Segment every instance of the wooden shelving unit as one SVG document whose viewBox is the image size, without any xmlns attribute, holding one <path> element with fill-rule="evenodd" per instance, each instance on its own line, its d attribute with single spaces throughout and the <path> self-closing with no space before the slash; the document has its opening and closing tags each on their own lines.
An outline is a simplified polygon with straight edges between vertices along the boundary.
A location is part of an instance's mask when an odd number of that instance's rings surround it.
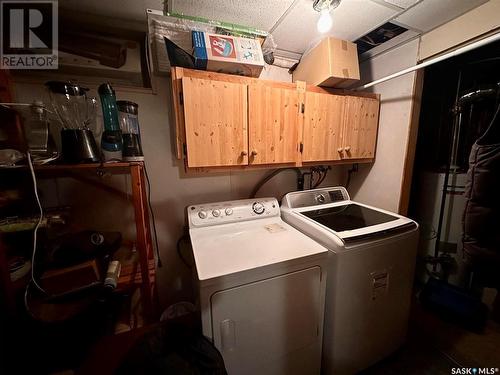
<svg viewBox="0 0 500 375">
<path fill-rule="evenodd" d="M 65 164 L 39 165 L 35 166 L 35 173 L 37 178 L 48 178 L 69 177 L 96 185 L 106 190 L 124 195 L 125 193 L 110 187 L 88 176 L 94 176 L 101 177 L 108 174 L 117 175 L 131 175 L 131 197 L 134 208 L 136 228 L 136 246 L 138 255 L 136 263 L 123 266 L 116 291 L 121 292 L 139 288 L 141 292 L 141 299 L 145 321 L 153 321 L 156 317 L 157 294 L 156 285 L 156 267 L 150 227 L 148 205 L 146 193 L 145 168 L 143 162 L 116 162 L 118 163 L 63 165 Z M 7 262 L 0 236 L 0 282 L 8 300 L 9 307 L 13 307 L 13 302 L 15 287 L 10 279 Z M 24 166 L 19 168 L 8 169 L 3 171 L 28 169 Z"/>
<path fill-rule="evenodd" d="M 101 163 L 79 164 L 70 165 L 64 164 L 57 164 L 35 165 L 35 171 L 46 175 L 48 174 L 57 177 L 68 173 L 88 171 L 95 173 L 103 172 L 101 173 L 120 174 L 131 174 L 131 168 L 144 167 L 143 162 L 113 162 L 109 163 Z"/>
</svg>

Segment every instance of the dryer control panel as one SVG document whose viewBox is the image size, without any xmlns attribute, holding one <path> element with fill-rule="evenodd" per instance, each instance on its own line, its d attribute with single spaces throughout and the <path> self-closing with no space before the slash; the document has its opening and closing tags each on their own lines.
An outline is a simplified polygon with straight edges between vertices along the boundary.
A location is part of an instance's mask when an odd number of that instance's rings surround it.
<svg viewBox="0 0 500 375">
<path fill-rule="evenodd" d="M 275 198 L 258 198 L 254 199 L 250 199 L 230 201 L 210 203 L 190 206 L 187 208 L 187 212 L 190 228 L 197 227 L 203 227 L 245 221 L 271 217 L 280 216 L 280 208 L 278 202 Z"/>
</svg>

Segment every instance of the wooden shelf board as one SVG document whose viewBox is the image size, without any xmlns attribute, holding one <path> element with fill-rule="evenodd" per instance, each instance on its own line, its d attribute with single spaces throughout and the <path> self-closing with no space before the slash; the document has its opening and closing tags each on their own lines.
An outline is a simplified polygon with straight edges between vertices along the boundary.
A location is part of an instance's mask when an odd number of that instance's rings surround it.
<svg viewBox="0 0 500 375">
<path fill-rule="evenodd" d="M 56 164 L 34 165 L 34 168 L 37 175 L 44 176 L 63 176 L 68 174 L 81 173 L 96 173 L 100 171 L 104 173 L 115 174 L 129 174 L 131 166 L 139 165 L 143 165 L 143 162 L 114 162 L 110 163 L 94 163 L 72 164 Z M 14 168 L 5 168 L 0 170 L 9 171 L 28 170 L 28 165 L 24 165 Z"/>
<path fill-rule="evenodd" d="M 118 284 L 116 290 L 119 292 L 131 289 L 131 288 L 138 287 L 142 284 L 142 277 L 139 263 L 134 263 L 132 264 L 127 264 L 123 266 L 118 280 Z M 150 284 L 155 284 L 155 275 L 156 269 L 155 260 L 151 259 L 148 263 L 149 277 Z"/>
<path fill-rule="evenodd" d="M 55 164 L 39 165 L 35 166 L 35 171 L 44 173 L 45 172 L 52 173 L 63 172 L 71 172 L 96 171 L 100 170 L 106 173 L 117 174 L 126 174 L 130 173 L 130 167 L 134 165 L 142 165 L 142 162 L 115 162 L 111 163 L 97 163 L 75 164 L 71 165 L 65 164 Z"/>
<path fill-rule="evenodd" d="M 138 263 L 124 265 L 120 274 L 116 290 L 118 292 L 122 292 L 136 287 L 140 287 L 142 283 L 142 277 L 139 263 Z M 30 275 L 29 274 L 18 280 L 12 282 L 12 290 L 16 293 L 20 290 L 25 288 L 30 279 Z M 151 259 L 148 263 L 149 276 L 150 284 L 154 285 L 155 281 L 155 275 L 156 269 L 155 260 Z"/>
</svg>

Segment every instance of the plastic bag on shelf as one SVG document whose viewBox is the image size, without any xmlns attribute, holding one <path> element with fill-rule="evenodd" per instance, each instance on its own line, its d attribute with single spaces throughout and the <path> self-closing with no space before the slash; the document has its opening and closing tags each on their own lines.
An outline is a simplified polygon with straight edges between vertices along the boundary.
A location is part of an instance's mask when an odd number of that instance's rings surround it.
<svg viewBox="0 0 500 375">
<path fill-rule="evenodd" d="M 165 15 L 156 13 L 153 11 L 148 11 L 149 43 L 152 49 L 153 55 L 153 64 L 154 72 L 158 74 L 168 74 L 170 71 L 170 62 L 165 44 L 165 37 L 179 48 L 189 52 L 192 50 L 192 31 L 200 31 L 212 33 L 237 36 L 258 39 L 262 45 L 268 43 L 268 49 L 276 50 L 276 46 L 273 40 L 267 41 L 269 34 L 266 32 L 239 25 L 230 24 L 214 20 L 208 20 L 196 17 L 191 17 L 182 15 L 170 14 Z"/>
<path fill-rule="evenodd" d="M 262 50 L 265 62 L 271 66 L 274 62 L 274 53 L 277 49 L 277 45 L 274 40 L 272 34 L 269 34 L 264 41 L 262 45 Z"/>
</svg>

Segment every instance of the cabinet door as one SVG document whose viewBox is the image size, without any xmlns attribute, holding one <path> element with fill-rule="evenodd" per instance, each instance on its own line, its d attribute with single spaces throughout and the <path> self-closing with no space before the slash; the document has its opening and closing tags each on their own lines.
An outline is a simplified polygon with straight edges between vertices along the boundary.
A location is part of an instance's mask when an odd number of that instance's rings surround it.
<svg viewBox="0 0 500 375">
<path fill-rule="evenodd" d="M 379 106 L 379 102 L 377 99 L 361 97 L 346 96 L 346 114 L 343 138 L 343 146 L 342 159 L 369 159 L 374 158 L 377 135 Z"/>
<path fill-rule="evenodd" d="M 313 267 L 307 269 L 220 291 L 213 294 L 210 299 L 211 303 L 213 342 L 222 354 L 228 373 L 242 375 L 267 374 L 319 374 L 322 306 L 321 298 L 321 267 Z"/>
<path fill-rule="evenodd" d="M 298 129 L 299 117 L 299 95 L 296 89 L 285 88 L 266 83 L 256 83 L 248 86 L 249 96 L 249 164 L 260 164 L 289 163 L 296 162 L 300 159 Z"/>
<path fill-rule="evenodd" d="M 248 163 L 247 124 L 247 85 L 234 83 L 188 77 L 183 77 L 182 82 L 187 154 L 187 161 L 188 167 L 206 167 L 244 165 Z"/>
<path fill-rule="evenodd" d="M 305 106 L 303 136 L 303 152 L 302 159 L 304 162 L 313 161 L 321 161 L 340 160 L 339 148 L 341 147 L 341 132 L 343 125 L 344 117 L 345 97 L 343 96 L 312 92 L 306 92 L 305 97 Z"/>
</svg>

